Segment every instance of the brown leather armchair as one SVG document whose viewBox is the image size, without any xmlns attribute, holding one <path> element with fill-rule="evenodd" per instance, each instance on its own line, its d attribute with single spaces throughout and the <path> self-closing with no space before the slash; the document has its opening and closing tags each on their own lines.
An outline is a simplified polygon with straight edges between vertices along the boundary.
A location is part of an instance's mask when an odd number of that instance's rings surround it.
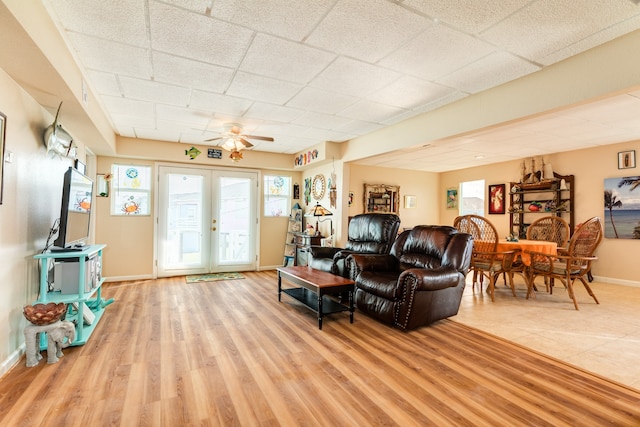
<svg viewBox="0 0 640 427">
<path fill-rule="evenodd" d="M 345 267 L 345 260 L 349 254 L 358 253 L 388 254 L 396 238 L 400 224 L 400 218 L 394 214 L 371 213 L 373 214 L 360 214 L 353 217 L 349 223 L 348 230 L 348 239 L 344 248 L 311 246 L 309 250 L 309 260 L 308 265 L 313 268 L 345 277 L 350 277 L 350 273 Z"/>
<path fill-rule="evenodd" d="M 347 262 L 355 275 L 355 304 L 359 310 L 388 324 L 396 326 L 404 330 L 410 330 L 457 314 L 465 285 L 465 277 L 469 270 L 473 248 L 473 238 L 470 234 L 458 232 L 453 226 L 418 226 L 403 232 L 397 239 L 388 255 L 353 254 L 348 257 Z"/>
</svg>

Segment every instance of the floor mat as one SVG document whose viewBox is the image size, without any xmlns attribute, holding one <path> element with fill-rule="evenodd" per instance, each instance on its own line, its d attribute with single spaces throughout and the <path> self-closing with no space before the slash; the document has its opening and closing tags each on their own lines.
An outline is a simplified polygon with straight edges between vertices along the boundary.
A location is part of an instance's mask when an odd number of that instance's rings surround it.
<svg viewBox="0 0 640 427">
<path fill-rule="evenodd" d="M 209 274 L 195 275 L 185 276 L 186 282 L 188 283 L 207 282 L 223 280 L 241 279 L 245 277 L 242 274 L 233 272 L 227 273 L 213 273 Z"/>
</svg>

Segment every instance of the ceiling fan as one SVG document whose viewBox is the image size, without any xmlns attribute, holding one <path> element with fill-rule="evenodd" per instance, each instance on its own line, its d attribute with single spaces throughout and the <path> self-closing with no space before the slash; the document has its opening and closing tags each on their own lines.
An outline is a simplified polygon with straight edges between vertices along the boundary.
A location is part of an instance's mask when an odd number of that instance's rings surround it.
<svg viewBox="0 0 640 427">
<path fill-rule="evenodd" d="M 270 137 L 242 134 L 243 128 L 241 124 L 233 123 L 226 123 L 224 126 L 224 132 L 221 136 L 205 140 L 205 142 L 210 142 L 220 140 L 222 141 L 217 145 L 226 150 L 231 152 L 230 157 L 232 160 L 237 161 L 242 158 L 242 154 L 240 151 L 244 149 L 251 149 L 254 145 L 248 140 L 250 139 L 273 142 L 274 138 Z"/>
</svg>

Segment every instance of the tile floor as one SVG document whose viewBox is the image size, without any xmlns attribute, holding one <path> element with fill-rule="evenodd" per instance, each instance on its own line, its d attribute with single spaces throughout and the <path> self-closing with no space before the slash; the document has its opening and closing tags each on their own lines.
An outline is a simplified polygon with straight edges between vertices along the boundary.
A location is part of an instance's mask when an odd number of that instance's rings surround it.
<svg viewBox="0 0 640 427">
<path fill-rule="evenodd" d="M 538 292 L 535 299 L 526 299 L 526 289 L 523 278 L 516 276 L 516 298 L 512 294 L 510 288 L 505 287 L 501 278 L 495 292 L 495 303 L 486 291 L 473 291 L 469 274 L 461 306 L 458 315 L 450 319 L 493 334 L 634 388 L 640 389 L 640 364 L 637 359 L 640 354 L 640 287 L 616 285 L 595 281 L 589 284 L 601 304 L 596 304 L 580 282 L 574 287 L 580 310 L 576 310 L 566 291 L 561 284 L 555 287 L 552 295 L 545 292 L 544 285 L 538 285 Z M 542 277 L 535 281 L 542 283 Z"/>
</svg>

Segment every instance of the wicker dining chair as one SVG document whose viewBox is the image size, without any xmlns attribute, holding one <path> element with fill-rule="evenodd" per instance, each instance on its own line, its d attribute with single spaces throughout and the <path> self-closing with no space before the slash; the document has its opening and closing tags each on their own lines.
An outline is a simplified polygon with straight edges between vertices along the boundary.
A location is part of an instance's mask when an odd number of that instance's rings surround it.
<svg viewBox="0 0 640 427">
<path fill-rule="evenodd" d="M 534 295 L 533 285 L 536 277 L 541 276 L 549 280 L 550 293 L 553 293 L 553 279 L 559 279 L 565 287 L 577 310 L 579 309 L 574 290 L 574 281 L 580 280 L 591 297 L 598 304 L 600 303 L 585 279 L 591 270 L 592 261 L 598 259 L 594 254 L 603 237 L 603 226 L 599 217 L 593 217 L 577 228 L 570 240 L 566 253 L 561 255 L 551 255 L 538 252 L 527 251 L 532 260 L 529 272 L 529 288 L 527 294 L 527 298 Z"/>
<path fill-rule="evenodd" d="M 569 224 L 559 216 L 552 215 L 539 218 L 529 225 L 526 232 L 526 239 L 531 240 L 555 242 L 557 245 L 557 253 L 561 255 L 566 254 L 568 242 L 571 234 Z M 520 262 L 514 262 L 512 269 L 512 273 L 519 273 L 525 276 L 528 274 L 524 265 Z M 549 279 L 545 277 L 545 285 L 548 292 L 550 291 Z"/>
<path fill-rule="evenodd" d="M 565 252 L 567 243 L 570 237 L 570 228 L 568 223 L 559 216 L 552 215 L 540 218 L 531 223 L 527 229 L 526 238 L 529 240 L 548 241 L 557 243 L 558 251 L 560 253 Z"/>
<path fill-rule="evenodd" d="M 454 227 L 461 232 L 471 234 L 474 238 L 472 259 L 470 271 L 473 271 L 473 282 L 472 289 L 474 290 L 477 282 L 481 291 L 484 277 L 489 280 L 488 290 L 491 296 L 492 301 L 495 301 L 494 294 L 496 278 L 503 273 L 509 278 L 509 285 L 515 298 L 516 294 L 511 269 L 517 251 L 506 251 L 498 252 L 497 249 L 499 239 L 498 234 L 494 225 L 484 217 L 476 215 L 463 215 L 454 219 Z"/>
</svg>

